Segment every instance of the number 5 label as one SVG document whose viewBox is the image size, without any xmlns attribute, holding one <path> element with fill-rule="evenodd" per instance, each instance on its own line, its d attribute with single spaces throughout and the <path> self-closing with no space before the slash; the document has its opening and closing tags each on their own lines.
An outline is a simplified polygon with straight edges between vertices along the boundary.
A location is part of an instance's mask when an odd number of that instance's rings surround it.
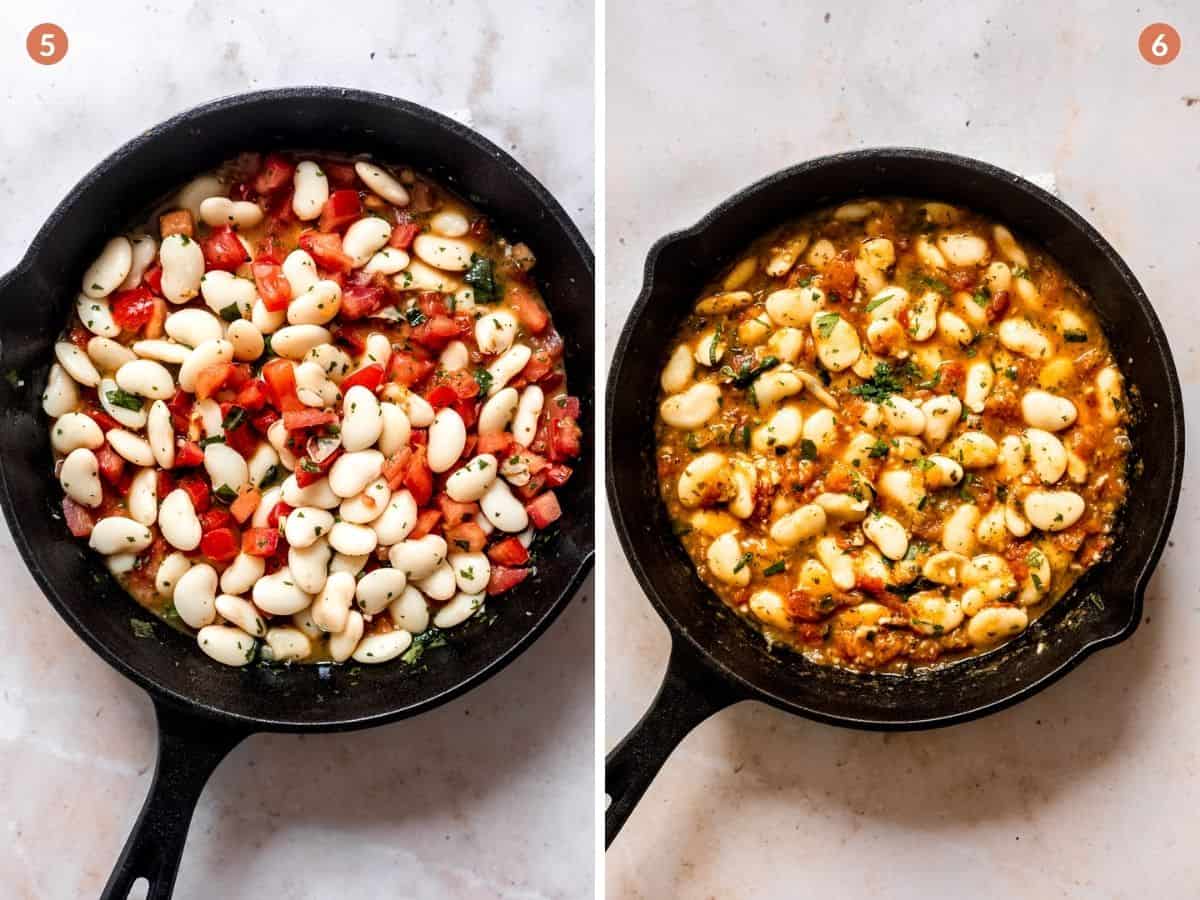
<svg viewBox="0 0 1200 900">
<path fill-rule="evenodd" d="M 34 27 L 29 33 L 26 40 L 26 46 L 28 54 L 33 61 L 41 65 L 52 65 L 60 61 L 65 57 L 68 47 L 68 40 L 65 31 L 60 27 L 52 23 L 43 23 Z"/>
<path fill-rule="evenodd" d="M 1145 61 L 1156 66 L 1163 66 L 1173 61 L 1178 55 L 1181 49 L 1181 39 L 1177 30 L 1169 24 L 1163 23 L 1154 23 L 1142 30 L 1138 40 L 1139 52 Z"/>
</svg>

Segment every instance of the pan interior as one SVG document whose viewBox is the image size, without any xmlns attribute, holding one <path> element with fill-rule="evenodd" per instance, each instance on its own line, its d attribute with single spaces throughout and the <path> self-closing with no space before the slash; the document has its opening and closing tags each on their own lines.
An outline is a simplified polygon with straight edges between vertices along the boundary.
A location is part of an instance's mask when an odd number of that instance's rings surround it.
<svg viewBox="0 0 1200 900">
<path fill-rule="evenodd" d="M 0 284 L 2 370 L 21 375 L 0 383 L 4 420 L 0 433 L 0 467 L 5 511 L 15 539 L 34 576 L 63 617 L 101 655 L 158 697 L 218 717 L 239 719 L 258 729 L 355 727 L 418 712 L 465 689 L 512 658 L 551 622 L 586 574 L 593 548 L 593 450 L 589 444 L 560 497 L 566 516 L 541 541 L 537 574 L 469 623 L 447 634 L 448 646 L 428 650 L 416 665 L 251 667 L 233 670 L 210 661 L 188 639 L 141 610 L 110 577 L 98 557 L 68 533 L 60 513 L 61 490 L 52 474 L 47 421 L 39 406 L 55 339 L 78 292 L 79 275 L 113 231 L 140 214 L 158 198 L 213 165 L 246 150 L 307 149 L 370 154 L 379 161 L 413 165 L 465 196 L 493 218 L 503 232 L 534 247 L 539 262 L 534 271 L 564 341 L 570 389 L 584 400 L 580 427 L 593 433 L 593 275 L 591 253 L 561 207 L 513 160 L 471 130 L 421 107 L 379 95 L 311 87 L 245 95 L 185 113 L 131 142 L 91 172 L 57 209 L 14 274 Z M 153 621 L 153 636 L 138 638 L 130 619 Z"/>
<path fill-rule="evenodd" d="M 913 727 L 947 723 L 1010 703 L 1065 671 L 1089 648 L 1126 637 L 1138 624 L 1143 587 L 1160 552 L 1175 510 L 1182 468 L 1182 412 L 1177 377 L 1162 330 L 1135 280 L 1104 240 L 1061 202 L 999 169 L 931 151 L 881 150 L 852 153 L 808 163 L 769 178 L 731 199 L 691 230 L 664 239 L 649 255 L 644 288 L 617 349 L 608 395 L 609 492 L 618 533 L 638 579 L 676 636 L 692 644 L 712 665 L 766 701 L 818 719 L 868 727 Z M 972 207 L 1009 225 L 1017 235 L 1040 243 L 1090 292 L 1116 356 L 1141 398 L 1138 418 L 1130 429 L 1134 444 L 1132 485 L 1111 558 L 1086 574 L 1069 593 L 1017 639 L 987 654 L 923 673 L 904 676 L 862 674 L 814 664 L 786 649 L 769 650 L 761 636 L 724 607 L 700 580 L 673 532 L 658 492 L 654 454 L 657 378 L 667 351 L 663 336 L 674 334 L 706 279 L 758 234 L 805 211 L 858 196 L 883 195 L 923 196 Z"/>
</svg>

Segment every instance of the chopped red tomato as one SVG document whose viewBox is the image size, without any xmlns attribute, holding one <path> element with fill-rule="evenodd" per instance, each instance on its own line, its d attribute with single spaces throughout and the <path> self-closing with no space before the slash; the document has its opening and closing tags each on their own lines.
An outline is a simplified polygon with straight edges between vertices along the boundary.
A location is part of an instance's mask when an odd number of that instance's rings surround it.
<svg viewBox="0 0 1200 900">
<path fill-rule="evenodd" d="M 388 243 L 390 247 L 406 251 L 410 248 L 415 238 L 421 232 L 421 225 L 415 222 L 406 221 L 397 224 L 393 229 Z"/>
<path fill-rule="evenodd" d="M 267 387 L 264 381 L 255 379 L 248 382 L 239 389 L 236 399 L 236 404 L 249 412 L 254 412 L 260 410 L 267 405 L 268 399 Z"/>
<path fill-rule="evenodd" d="M 444 384 L 440 384 L 435 386 L 425 395 L 425 399 L 436 409 L 440 409 L 452 405 L 458 401 L 458 396 L 451 386 Z"/>
<path fill-rule="evenodd" d="M 434 291 L 427 291 L 421 293 L 418 297 L 418 306 L 423 316 L 427 318 L 431 318 L 437 316 L 449 316 L 449 311 L 444 301 L 441 293 Z"/>
<path fill-rule="evenodd" d="M 374 363 L 365 366 L 352 373 L 343 380 L 340 386 L 343 397 L 353 386 L 362 386 L 373 392 L 378 390 L 384 379 L 385 371 L 381 364 Z"/>
<path fill-rule="evenodd" d="M 487 536 L 479 525 L 472 521 L 451 527 L 448 522 L 444 528 L 444 536 L 448 546 L 454 550 L 465 552 L 479 552 L 483 550 L 486 544 Z"/>
<path fill-rule="evenodd" d="M 196 442 L 180 440 L 177 445 L 174 464 L 174 468 L 188 468 L 202 465 L 204 457 L 202 448 Z"/>
<path fill-rule="evenodd" d="M 573 473 L 572 467 L 564 465 L 558 464 L 550 466 L 546 471 L 545 478 L 545 483 L 549 486 L 553 488 L 561 487 L 570 478 Z"/>
<path fill-rule="evenodd" d="M 353 267 L 353 260 L 342 250 L 342 240 L 339 234 L 313 231 L 306 231 L 300 235 L 299 240 L 300 247 L 309 253 L 320 267 L 327 270 L 337 272 L 350 272 Z"/>
<path fill-rule="evenodd" d="M 206 533 L 217 529 L 229 527 L 233 523 L 233 518 L 230 512 L 224 507 L 217 506 L 209 509 L 198 515 L 201 526 L 202 532 Z"/>
<path fill-rule="evenodd" d="M 479 511 L 479 504 L 474 502 L 462 503 L 452 500 L 447 494 L 442 494 L 436 499 L 448 527 L 454 527 L 465 522 L 473 521 L 475 516 Z"/>
<path fill-rule="evenodd" d="M 263 557 L 271 557 L 275 552 L 279 542 L 279 533 L 276 527 L 257 527 L 246 530 L 243 534 L 242 543 L 242 552 L 252 556 Z"/>
<path fill-rule="evenodd" d="M 409 535 L 409 539 L 417 539 L 431 533 L 438 524 L 442 515 L 439 510 L 429 509 L 425 509 L 420 511 L 417 518 L 417 522 L 413 530 Z"/>
<path fill-rule="evenodd" d="M 286 309 L 292 297 L 291 285 L 284 276 L 280 265 L 272 262 L 264 261 L 254 261 L 252 271 L 258 292 L 266 308 L 270 311 L 281 311 Z"/>
<path fill-rule="evenodd" d="M 95 524 L 95 519 L 89 509 L 73 501 L 70 497 L 64 496 L 62 506 L 65 522 L 72 535 L 78 538 L 84 538 L 89 537 Z"/>
<path fill-rule="evenodd" d="M 283 417 L 285 428 L 289 431 L 293 431 L 327 425 L 337 424 L 339 420 L 337 413 L 332 410 L 324 410 L 305 407 L 294 410 L 285 410 Z"/>
<path fill-rule="evenodd" d="M 323 208 L 318 225 L 320 232 L 331 232 L 336 231 L 352 223 L 361 217 L 362 207 L 358 192 L 352 189 L 334 190 L 329 196 Z M 330 170 L 326 169 L 328 175 Z"/>
<path fill-rule="evenodd" d="M 389 379 L 404 386 L 409 387 L 427 378 L 436 368 L 436 362 L 401 351 L 397 351 L 392 354 L 389 364 Z"/>
<path fill-rule="evenodd" d="M 414 328 L 411 335 L 412 340 L 432 350 L 440 351 L 452 340 L 460 336 L 459 326 L 453 318 L 446 316 L 433 316 Z"/>
<path fill-rule="evenodd" d="M 267 523 L 270 528 L 274 529 L 278 529 L 280 520 L 284 518 L 291 513 L 293 509 L 290 505 L 283 502 L 278 502 L 272 509 L 268 515 Z"/>
<path fill-rule="evenodd" d="M 207 270 L 235 271 L 240 265 L 250 260 L 248 253 L 231 227 L 226 225 L 214 228 L 207 237 L 200 242 Z"/>
<path fill-rule="evenodd" d="M 491 454 L 499 458 L 506 457 L 513 440 L 511 434 L 504 432 L 479 435 L 476 450 L 479 454 Z"/>
<path fill-rule="evenodd" d="M 230 562 L 238 555 L 240 548 L 240 543 L 234 529 L 227 527 L 222 527 L 206 533 L 202 537 L 200 547 L 203 554 L 214 562 Z"/>
<path fill-rule="evenodd" d="M 304 488 L 321 480 L 342 452 L 340 447 L 335 452 L 331 454 L 320 463 L 315 462 L 312 458 L 305 456 L 301 457 L 297 463 L 294 473 L 298 486 Z"/>
<path fill-rule="evenodd" d="M 528 551 L 516 536 L 503 539 L 488 550 L 487 555 L 492 562 L 498 565 L 511 567 L 524 565 L 529 559 Z"/>
<path fill-rule="evenodd" d="M 293 364 L 289 360 L 283 359 L 273 359 L 263 366 L 261 373 L 272 397 L 274 406 L 283 412 L 296 411 L 306 409 L 298 398 Z"/>
<path fill-rule="evenodd" d="M 102 410 L 92 407 L 87 407 L 82 411 L 95 421 L 101 428 L 106 433 L 111 430 L 120 428 L 122 427 L 118 421 Z"/>
<path fill-rule="evenodd" d="M 341 306 L 339 312 L 340 317 L 347 320 L 358 320 L 371 315 L 378 311 L 384 304 L 386 297 L 385 289 L 379 284 L 374 282 L 362 283 L 358 281 L 352 281 L 343 288 Z"/>
<path fill-rule="evenodd" d="M 268 196 L 277 192 L 291 184 L 294 173 L 294 167 L 290 160 L 279 154 L 272 153 L 267 156 L 260 171 L 254 181 L 254 189 L 259 195 Z"/>
<path fill-rule="evenodd" d="M 225 444 L 246 458 L 252 457 L 259 445 L 259 439 L 250 423 L 243 421 L 234 427 L 225 429 Z"/>
<path fill-rule="evenodd" d="M 527 568 L 511 568 L 503 566 L 492 566 L 489 581 L 486 591 L 489 596 L 494 596 L 509 590 L 522 582 L 531 574 L 532 570 Z"/>
<path fill-rule="evenodd" d="M 161 282 L 162 276 L 162 269 L 161 265 L 156 264 L 145 271 L 142 278 L 142 284 L 148 288 L 155 294 L 161 296 L 162 294 Z"/>
<path fill-rule="evenodd" d="M 118 292 L 108 298 L 113 319 L 121 329 L 132 332 L 136 332 L 149 322 L 155 311 L 155 296 L 147 287 L 137 287 L 132 289 Z"/>
<path fill-rule="evenodd" d="M 233 373 L 235 366 L 231 363 L 219 363 L 203 368 L 196 376 L 194 393 L 198 400 L 203 400 L 211 397 L 224 386 L 226 382 Z"/>
<path fill-rule="evenodd" d="M 526 328 L 532 334 L 541 334 L 549 324 L 549 317 L 544 307 L 528 289 L 516 282 L 509 282 L 503 301 L 514 313 L 516 317 Z"/>
<path fill-rule="evenodd" d="M 101 477 L 111 485 L 116 485 L 120 482 L 125 469 L 125 460 L 106 442 L 99 447 L 95 452 Z"/>
<path fill-rule="evenodd" d="M 398 491 L 403 485 L 412 451 L 409 447 L 404 447 L 388 458 L 384 463 L 381 474 L 392 491 Z"/>
<path fill-rule="evenodd" d="M 169 470 L 157 469 L 156 497 L 160 501 L 175 489 L 175 482 Z"/>
<path fill-rule="evenodd" d="M 578 456 L 581 450 L 582 431 L 572 417 L 554 418 L 550 423 L 548 455 L 552 461 L 559 462 Z"/>
<path fill-rule="evenodd" d="M 547 406 L 547 413 L 550 418 L 568 417 L 577 420 L 581 414 L 581 403 L 578 397 L 560 395 L 552 400 Z"/>
<path fill-rule="evenodd" d="M 441 385 L 448 386 L 454 391 L 456 398 L 465 400 L 476 397 L 480 391 L 479 383 L 471 372 L 463 369 L 439 373 L 436 381 Z"/>
<path fill-rule="evenodd" d="M 526 505 L 526 509 L 532 522 L 536 528 L 541 529 L 546 527 L 561 518 L 562 512 L 556 496 L 553 491 L 547 491 Z"/>
<path fill-rule="evenodd" d="M 178 479 L 177 487 L 187 492 L 192 502 L 195 511 L 199 514 L 208 510 L 211 502 L 209 485 L 203 477 L 195 474 Z"/>
<path fill-rule="evenodd" d="M 433 474 L 426 461 L 426 448 L 422 446 L 416 446 L 408 463 L 404 480 L 404 486 L 410 491 L 418 506 L 423 506 L 428 503 L 432 496 L 433 486 Z"/>
<path fill-rule="evenodd" d="M 172 424 L 175 431 L 186 433 L 189 429 L 193 406 L 192 396 L 180 388 L 167 403 L 168 408 L 171 414 Z"/>
</svg>

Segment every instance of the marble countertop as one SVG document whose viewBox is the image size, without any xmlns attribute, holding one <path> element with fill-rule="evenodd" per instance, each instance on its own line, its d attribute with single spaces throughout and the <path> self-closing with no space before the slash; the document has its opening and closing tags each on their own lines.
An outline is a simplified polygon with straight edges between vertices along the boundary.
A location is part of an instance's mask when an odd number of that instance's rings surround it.
<svg viewBox="0 0 1200 900">
<path fill-rule="evenodd" d="M 592 7 L 588 2 L 492 4 L 473 0 L 431 5 L 364 0 L 342 11 L 325 5 L 106 2 L 2 5 L 0 26 L 8 51 L 0 59 L 0 202 L 0 272 L 13 266 L 54 205 L 94 163 L 145 128 L 201 101 L 251 89 L 318 82 L 394 93 L 462 118 L 511 152 L 557 196 L 590 240 L 593 232 Z M 593 595 L 590 581 L 546 635 L 505 671 L 459 700 L 413 720 L 365 732 L 315 737 L 261 736 L 246 741 L 221 765 L 202 796 L 183 861 L 176 897 L 353 897 L 367 898 L 581 898 L 593 895 Z M 8 648 L 0 663 L 0 891 L 6 898 L 60 900 L 98 895 L 146 793 L 154 761 L 154 720 L 148 699 L 89 652 L 45 602 L 0 523 L 0 574 L 6 586 L 0 616 Z M 71 43 L 67 58 L 53 67 L 35 66 L 22 49 L 30 27 L 47 19 L 64 27 Z"/>
<path fill-rule="evenodd" d="M 1057 4 L 988 0 L 958 5 L 871 0 L 847 13 L 845 4 L 609 3 L 607 88 L 607 332 L 609 352 L 639 287 L 648 245 L 668 231 L 687 226 L 734 191 L 784 166 L 824 153 L 872 145 L 925 145 L 973 155 L 1024 173 L 1052 173 L 1062 197 L 1093 222 L 1127 260 L 1153 301 L 1170 337 L 1189 408 L 1194 411 L 1200 384 L 1196 315 L 1199 108 L 1185 99 L 1200 94 L 1200 17 L 1194 4 L 1163 2 L 1137 9 L 1070 0 Z M 676 750 L 606 856 L 609 898 L 812 897 L 973 898 L 1180 898 L 1197 896 L 1200 787 L 1200 683 L 1194 668 L 1200 632 L 1200 563 L 1190 550 L 1200 539 L 1192 456 L 1170 545 L 1147 592 L 1145 622 L 1131 640 L 1099 654 L 1045 693 L 1003 713 L 949 730 L 910 734 L 859 733 L 818 725 L 755 703 L 738 704 L 703 723 Z M 665 669 L 669 636 L 632 577 L 610 525 L 607 531 L 607 746 L 614 746 L 649 705 Z M 1137 34 L 1155 20 L 1171 22 L 1184 36 L 1181 56 L 1155 70 L 1137 55 Z"/>
</svg>

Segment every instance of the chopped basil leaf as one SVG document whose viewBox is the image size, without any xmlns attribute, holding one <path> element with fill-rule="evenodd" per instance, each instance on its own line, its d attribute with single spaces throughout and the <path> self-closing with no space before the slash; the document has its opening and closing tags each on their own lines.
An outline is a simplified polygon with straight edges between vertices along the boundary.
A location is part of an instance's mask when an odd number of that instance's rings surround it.
<svg viewBox="0 0 1200 900">
<path fill-rule="evenodd" d="M 241 310 L 236 302 L 228 305 L 220 310 L 220 316 L 227 322 L 232 322 L 241 318 Z"/>
<path fill-rule="evenodd" d="M 464 276 L 464 280 L 471 286 L 474 292 L 474 298 L 477 302 L 488 303 L 495 302 L 500 299 L 500 291 L 495 276 L 493 262 L 487 258 L 473 253 L 470 266 Z"/>
<path fill-rule="evenodd" d="M 112 405 L 133 411 L 139 411 L 143 408 L 144 402 L 140 397 L 126 392 L 119 388 L 105 392 L 108 400 Z"/>
<path fill-rule="evenodd" d="M 225 444 L 225 439 L 223 435 L 215 435 L 199 439 L 198 444 L 202 449 L 211 444 Z"/>
<path fill-rule="evenodd" d="M 823 339 L 829 338 L 833 330 L 840 319 L 840 315 L 836 313 L 826 313 L 816 316 L 815 321 L 819 336 Z"/>
<path fill-rule="evenodd" d="M 769 576 L 779 574 L 785 571 L 786 567 L 786 563 L 782 560 L 780 560 L 763 570 L 763 574 Z"/>
</svg>

